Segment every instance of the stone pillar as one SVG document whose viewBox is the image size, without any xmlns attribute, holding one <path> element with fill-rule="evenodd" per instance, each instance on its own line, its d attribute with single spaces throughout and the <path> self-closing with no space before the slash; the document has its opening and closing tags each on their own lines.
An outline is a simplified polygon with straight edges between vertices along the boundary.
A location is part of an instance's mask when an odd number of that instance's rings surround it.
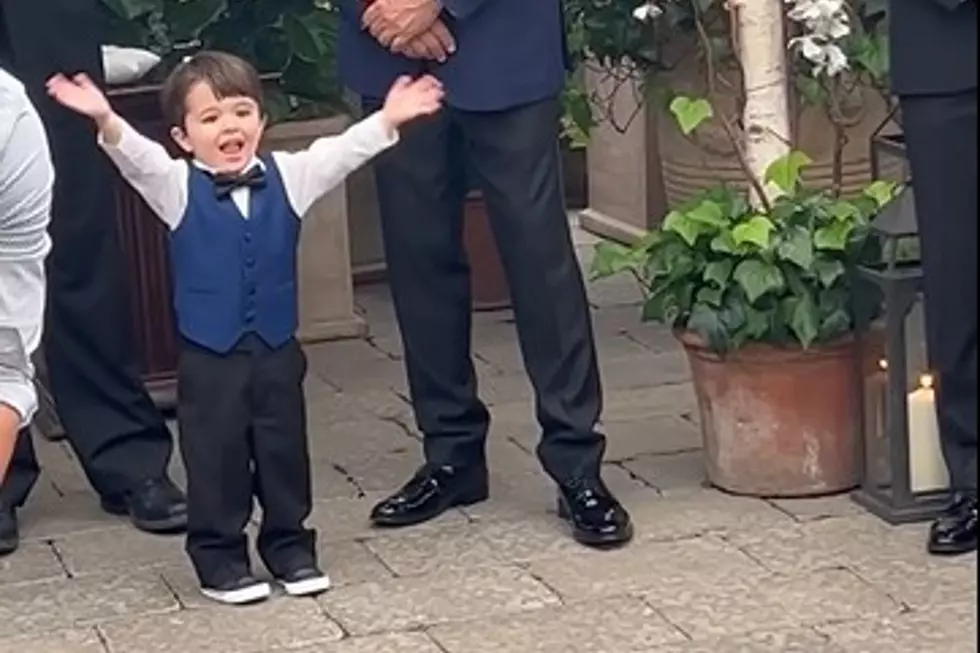
<svg viewBox="0 0 980 653">
<path fill-rule="evenodd" d="M 632 242 L 660 222 L 666 213 L 658 147 L 656 111 L 649 101 L 639 108 L 633 84 L 622 84 L 618 87 L 600 71 L 588 70 L 586 78 L 587 86 L 600 97 L 613 97 L 601 111 L 611 113 L 615 121 L 610 121 L 607 116 L 598 116 L 600 123 L 593 130 L 587 152 L 589 206 L 581 213 L 580 222 L 583 228 L 598 235 L 622 242 Z M 625 132 L 618 131 L 628 124 Z"/>
<path fill-rule="evenodd" d="M 316 202 L 304 218 L 299 249 L 299 339 L 305 343 L 344 338 L 362 337 L 367 334 L 367 324 L 354 310 L 353 291 L 348 230 L 346 185 L 341 185 Z M 263 150 L 296 151 L 307 147 L 317 138 L 342 132 L 350 122 L 346 115 L 332 118 L 281 123 L 270 128 L 265 135 Z"/>
</svg>

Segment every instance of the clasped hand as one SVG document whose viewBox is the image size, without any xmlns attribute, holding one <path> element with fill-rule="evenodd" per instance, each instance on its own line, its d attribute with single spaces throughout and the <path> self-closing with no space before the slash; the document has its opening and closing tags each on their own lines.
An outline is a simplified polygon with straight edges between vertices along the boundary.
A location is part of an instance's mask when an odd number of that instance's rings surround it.
<svg viewBox="0 0 980 653">
<path fill-rule="evenodd" d="M 437 0 L 368 0 L 369 4 L 363 15 L 362 22 L 365 29 L 383 46 L 395 53 L 415 59 L 424 59 L 442 62 L 455 51 L 455 42 L 446 25 L 439 19 L 440 7 Z"/>
</svg>

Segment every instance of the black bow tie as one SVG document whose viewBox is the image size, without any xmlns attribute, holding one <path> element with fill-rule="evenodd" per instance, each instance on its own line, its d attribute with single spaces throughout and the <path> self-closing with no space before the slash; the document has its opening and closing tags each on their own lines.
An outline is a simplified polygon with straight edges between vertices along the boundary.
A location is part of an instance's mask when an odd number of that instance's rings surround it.
<svg viewBox="0 0 980 653">
<path fill-rule="evenodd" d="M 237 173 L 218 173 L 213 175 L 213 179 L 216 195 L 219 200 L 229 197 L 233 190 L 243 187 L 258 188 L 263 187 L 266 182 L 265 173 L 261 166 L 256 165 L 243 172 Z"/>
</svg>

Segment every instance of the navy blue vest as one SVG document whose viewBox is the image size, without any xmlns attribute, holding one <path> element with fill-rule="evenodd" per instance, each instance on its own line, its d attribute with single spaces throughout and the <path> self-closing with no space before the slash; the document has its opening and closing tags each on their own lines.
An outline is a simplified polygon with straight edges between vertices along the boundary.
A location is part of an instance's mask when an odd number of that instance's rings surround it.
<svg viewBox="0 0 980 653">
<path fill-rule="evenodd" d="M 181 222 L 171 235 L 171 253 L 173 265 L 175 307 L 179 333 L 187 340 L 217 353 L 228 353 L 246 333 L 254 333 L 273 349 L 282 345 L 295 334 L 298 320 L 297 293 L 297 254 L 300 220 L 291 207 L 278 169 L 271 157 L 262 157 L 266 170 L 266 185 L 260 188 L 252 188 L 248 218 L 243 218 L 230 196 L 220 200 L 215 195 L 214 183 L 207 173 L 191 165 L 188 183 L 188 205 Z"/>
</svg>

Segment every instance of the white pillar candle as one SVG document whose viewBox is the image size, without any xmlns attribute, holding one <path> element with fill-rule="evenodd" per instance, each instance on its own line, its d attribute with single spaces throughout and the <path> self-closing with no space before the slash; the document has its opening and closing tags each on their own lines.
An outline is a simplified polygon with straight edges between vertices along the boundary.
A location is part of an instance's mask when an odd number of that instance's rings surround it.
<svg viewBox="0 0 980 653">
<path fill-rule="evenodd" d="M 948 471 L 942 454 L 939 437 L 939 430 L 935 404 L 935 392 L 932 386 L 932 377 L 924 374 L 920 380 L 920 387 L 908 395 L 908 420 L 910 483 L 913 493 L 947 489 L 949 485 Z"/>
</svg>

